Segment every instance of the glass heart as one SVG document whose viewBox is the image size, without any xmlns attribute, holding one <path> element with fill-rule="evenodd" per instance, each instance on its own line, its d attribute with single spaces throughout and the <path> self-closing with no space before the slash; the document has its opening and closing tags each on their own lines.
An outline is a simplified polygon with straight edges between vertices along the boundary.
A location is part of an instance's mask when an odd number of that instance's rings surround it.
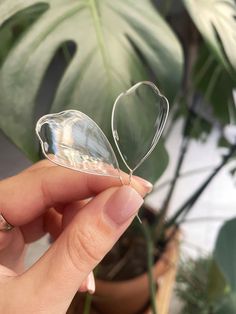
<svg viewBox="0 0 236 314">
<path fill-rule="evenodd" d="M 36 132 L 39 138 L 44 155 L 53 162 L 59 165 L 75 170 L 93 174 L 117 177 L 119 177 L 119 168 L 117 160 L 111 145 L 102 131 L 95 122 L 86 115 L 79 111 L 73 110 L 68 110 L 58 113 L 45 115 L 38 120 L 36 127 Z"/>
<path fill-rule="evenodd" d="M 158 88 L 153 83 L 145 81 L 138 83 L 125 92 L 119 95 L 114 104 L 113 108 L 111 121 L 113 137 L 119 153 L 124 163 L 131 173 L 137 169 L 151 153 L 155 147 L 163 131 L 167 118 L 169 110 L 169 104 L 167 98 L 161 94 Z"/>
</svg>

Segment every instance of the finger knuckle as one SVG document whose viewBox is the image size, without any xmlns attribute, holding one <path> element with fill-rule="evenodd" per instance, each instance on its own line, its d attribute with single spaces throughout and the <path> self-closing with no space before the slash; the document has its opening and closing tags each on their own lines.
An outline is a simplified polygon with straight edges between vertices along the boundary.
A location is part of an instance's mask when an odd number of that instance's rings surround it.
<svg viewBox="0 0 236 314">
<path fill-rule="evenodd" d="M 88 228 L 85 231 L 85 228 L 79 229 L 78 227 L 74 227 L 69 234 L 67 244 L 67 249 L 70 260 L 76 268 L 80 269 L 87 266 L 88 265 L 94 265 L 94 266 L 99 262 L 101 258 L 99 252 L 99 250 L 96 244 L 97 243 L 96 238 L 93 231 Z"/>
</svg>

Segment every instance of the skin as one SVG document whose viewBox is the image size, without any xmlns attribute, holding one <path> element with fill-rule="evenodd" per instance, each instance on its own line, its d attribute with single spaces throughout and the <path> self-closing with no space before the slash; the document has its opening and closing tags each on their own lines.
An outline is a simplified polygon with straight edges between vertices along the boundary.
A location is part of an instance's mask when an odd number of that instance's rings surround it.
<svg viewBox="0 0 236 314">
<path fill-rule="evenodd" d="M 65 313 L 78 289 L 82 291 L 92 289 L 94 285 L 92 271 L 131 223 L 142 203 L 142 199 L 151 189 L 151 184 L 137 177 L 132 180 L 132 186 L 120 186 L 120 180 L 116 178 L 91 175 L 66 169 L 46 161 L 41 161 L 17 175 L 0 182 L 0 210 L 4 216 L 15 228 L 8 232 L 0 231 L 0 313 L 12 314 L 17 313 L 45 313 L 56 314 Z M 24 260 L 27 244 L 38 239 L 48 232 L 54 240 L 48 251 L 29 269 L 24 271 Z M 128 183 L 129 179 L 127 174 L 122 173 L 123 182 Z"/>
</svg>

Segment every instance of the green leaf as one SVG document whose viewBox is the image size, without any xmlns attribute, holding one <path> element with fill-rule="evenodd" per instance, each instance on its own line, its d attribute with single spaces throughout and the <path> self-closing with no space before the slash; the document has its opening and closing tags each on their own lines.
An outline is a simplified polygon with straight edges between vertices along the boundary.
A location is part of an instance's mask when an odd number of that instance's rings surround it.
<svg viewBox="0 0 236 314">
<path fill-rule="evenodd" d="M 207 295 L 207 297 L 209 301 L 209 303 L 214 302 L 215 302 L 226 295 L 227 291 L 227 283 L 222 273 L 217 264 L 213 259 L 211 263 L 208 275 Z"/>
<path fill-rule="evenodd" d="M 185 6 L 193 20 L 203 37 L 212 49 L 227 70 L 235 75 L 236 69 L 236 38 L 235 33 L 236 25 L 236 21 L 235 17 L 236 13 L 236 5 L 234 0 L 183 0 Z"/>
<path fill-rule="evenodd" d="M 148 180 L 154 184 L 157 180 L 162 174 L 164 168 L 165 170 L 167 166 L 169 161 L 169 156 L 165 148 L 164 144 L 162 140 L 160 140 L 160 141 L 148 159 L 144 161 L 144 163 L 139 167 L 135 173 L 135 175 L 138 175 Z"/>
<path fill-rule="evenodd" d="M 50 112 L 56 112 L 67 109 L 78 109 L 87 114 L 97 122 L 108 136 L 110 136 L 110 116 L 113 103 L 118 94 L 131 86 L 134 82 L 149 79 L 150 68 L 155 77 L 162 92 L 172 101 L 178 91 L 182 75 L 183 65 L 183 56 L 180 44 L 171 30 L 149 1 L 142 1 L 130 0 L 124 1 L 102 0 L 76 0 L 63 1 L 59 0 L 44 1 L 26 0 L 14 0 L 10 1 L 2 1 L 0 5 L 0 25 L 19 12 L 26 12 L 33 6 L 47 5 L 48 9 L 20 37 L 8 54 L 0 70 L 0 126 L 7 136 L 32 159 L 37 159 L 37 148 L 35 144 L 34 126 L 35 122 L 35 101 L 50 64 L 59 48 L 65 43 L 72 42 L 76 45 L 76 51 L 64 73 L 56 90 Z M 164 147 L 159 150 L 164 152 Z"/>
<path fill-rule="evenodd" d="M 40 16 L 40 14 L 44 12 L 48 7 L 47 5 L 42 4 L 40 5 L 34 5 L 22 11 L 17 12 L 15 15 L 4 22 L 0 29 L 0 43 L 2 43 L 0 46 L 0 66 L 6 57 L 8 53 L 15 43 L 20 37 L 23 32 Z"/>
<path fill-rule="evenodd" d="M 221 303 L 217 310 L 216 309 L 215 314 L 235 314 L 236 312 L 236 295 L 235 293 L 231 293 L 226 297 L 222 299 L 220 303 Z"/>
<path fill-rule="evenodd" d="M 219 233 L 216 244 L 214 252 L 214 257 L 221 271 L 229 284 L 231 289 L 236 293 L 236 246 L 234 240 L 236 237 L 236 218 L 228 221 L 224 224 Z"/>
<path fill-rule="evenodd" d="M 230 108 L 234 108 L 232 93 L 233 89 L 236 85 L 236 83 L 225 69 L 217 60 L 210 50 L 209 50 L 205 45 L 201 47 L 199 54 L 198 59 L 194 68 L 193 79 L 194 84 L 196 89 L 200 91 L 211 108 L 208 108 L 208 111 L 212 113 L 212 117 L 216 120 L 222 125 L 226 125 L 231 122 L 230 117 Z"/>
</svg>

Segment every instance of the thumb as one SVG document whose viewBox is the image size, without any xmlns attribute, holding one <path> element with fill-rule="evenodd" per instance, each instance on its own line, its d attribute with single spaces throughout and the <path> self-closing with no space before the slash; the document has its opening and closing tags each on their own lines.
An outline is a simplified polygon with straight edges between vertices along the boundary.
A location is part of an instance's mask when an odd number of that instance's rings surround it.
<svg viewBox="0 0 236 314">
<path fill-rule="evenodd" d="M 34 307 L 38 305 L 41 310 L 44 305 L 47 313 L 64 313 L 68 307 L 74 295 L 85 279 L 94 268 L 103 258 L 112 247 L 129 225 L 137 213 L 139 208 L 143 204 L 143 199 L 134 189 L 129 186 L 124 186 L 119 188 L 111 188 L 101 193 L 83 207 L 48 251 L 35 265 L 22 276 L 21 280 L 27 282 L 21 286 L 27 286 L 29 290 L 28 293 L 37 290 L 37 299 L 34 303 Z"/>
</svg>

